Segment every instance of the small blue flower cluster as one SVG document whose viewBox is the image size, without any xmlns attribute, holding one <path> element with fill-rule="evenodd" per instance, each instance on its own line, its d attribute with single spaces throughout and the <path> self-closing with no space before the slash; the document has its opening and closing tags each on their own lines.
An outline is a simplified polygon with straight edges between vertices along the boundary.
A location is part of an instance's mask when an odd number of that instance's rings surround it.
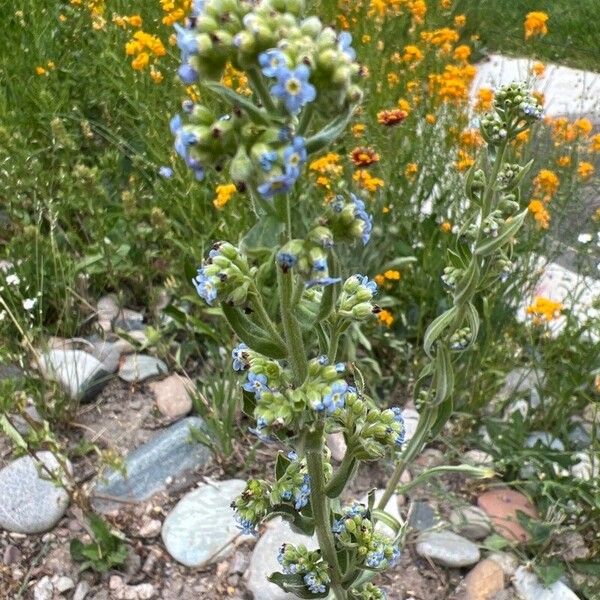
<svg viewBox="0 0 600 600">
<path fill-rule="evenodd" d="M 349 240 L 360 239 L 364 245 L 367 245 L 371 237 L 373 226 L 373 216 L 367 212 L 365 202 L 354 193 L 350 193 L 350 202 L 343 195 L 338 194 L 331 204 L 328 212 L 325 216 L 325 220 L 328 226 L 333 232 L 336 240 Z"/>
<path fill-rule="evenodd" d="M 355 393 L 356 389 L 353 387 L 348 385 L 346 381 L 341 380 L 334 383 L 320 401 L 312 405 L 316 412 L 322 412 L 324 411 L 331 414 L 338 409 L 344 408 L 345 404 L 345 400 L 347 393 Z"/>
<path fill-rule="evenodd" d="M 295 136 L 287 147 L 283 151 L 284 168 L 283 173 L 274 175 L 262 183 L 257 187 L 257 191 L 265 198 L 271 198 L 278 194 L 284 194 L 290 191 L 301 172 L 301 168 L 306 161 L 307 155 L 304 138 L 300 136 Z M 276 151 L 267 151 L 259 158 L 262 170 L 269 173 L 273 169 L 275 160 L 279 157 Z"/>
<path fill-rule="evenodd" d="M 303 581 L 309 592 L 316 594 L 322 594 L 326 592 L 330 581 L 327 571 L 327 565 L 320 557 L 320 553 L 316 551 L 309 551 L 302 545 L 295 547 L 290 544 L 283 544 L 280 548 L 277 559 L 282 568 L 283 574 L 298 575 L 303 575 Z"/>
</svg>

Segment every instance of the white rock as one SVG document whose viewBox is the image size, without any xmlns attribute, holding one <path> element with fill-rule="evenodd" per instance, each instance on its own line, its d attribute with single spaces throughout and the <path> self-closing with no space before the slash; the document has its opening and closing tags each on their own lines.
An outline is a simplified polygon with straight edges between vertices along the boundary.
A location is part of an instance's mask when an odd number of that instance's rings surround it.
<svg viewBox="0 0 600 600">
<path fill-rule="evenodd" d="M 464 453 L 462 459 L 464 463 L 470 465 L 474 466 L 491 465 L 493 464 L 493 457 L 489 454 L 483 451 L 477 449 L 473 449 Z"/>
<path fill-rule="evenodd" d="M 143 522 L 138 532 L 138 536 L 145 538 L 151 538 L 155 537 L 160 534 L 161 529 L 162 525 L 158 519 L 150 519 Z"/>
<path fill-rule="evenodd" d="M 332 434 L 327 435 L 327 445 L 331 453 L 332 458 L 337 462 L 341 462 L 345 455 L 347 450 L 347 446 L 342 433 L 341 432 L 337 432 Z"/>
<path fill-rule="evenodd" d="M 119 369 L 119 377 L 127 382 L 139 382 L 151 377 L 167 374 L 168 370 L 166 364 L 161 360 L 152 356 L 136 354 L 125 357 Z"/>
<path fill-rule="evenodd" d="M 551 587 L 544 587 L 540 582 L 534 573 L 530 572 L 523 565 L 517 569 L 514 578 L 514 586 L 517 591 L 524 600 L 579 600 L 577 595 L 561 581 L 557 581 Z"/>
<path fill-rule="evenodd" d="M 508 552 L 496 552 L 489 555 L 488 558 L 495 561 L 502 569 L 505 575 L 509 577 L 513 576 L 519 566 L 519 562 L 517 557 L 513 554 Z"/>
<path fill-rule="evenodd" d="M 401 413 L 404 420 L 405 432 L 405 442 L 408 442 L 413 437 L 417 427 L 419 419 L 419 413 L 414 409 L 410 408 L 406 408 Z"/>
<path fill-rule="evenodd" d="M 84 600 L 91 588 L 88 582 L 83 580 L 78 583 L 73 596 L 72 600 Z"/>
<path fill-rule="evenodd" d="M 416 550 L 419 555 L 447 567 L 462 567 L 471 565 L 477 563 L 480 559 L 480 552 L 478 546 L 465 538 L 451 532 L 445 531 L 427 531 L 420 534 L 417 540 Z"/>
<path fill-rule="evenodd" d="M 573 455 L 573 458 L 579 462 L 570 467 L 570 471 L 573 477 L 584 480 L 588 480 L 599 477 L 600 471 L 600 457 L 591 455 L 590 453 L 582 452 L 578 452 Z"/>
<path fill-rule="evenodd" d="M 399 510 L 399 500 L 397 495 L 393 494 L 385 507 L 384 511 L 401 525 L 404 522 Z M 376 532 L 377 532 L 392 538 L 396 537 L 396 533 L 392 528 L 382 521 L 378 521 L 375 528 Z M 375 492 L 375 507 L 377 507 L 386 490 L 378 488 Z M 360 502 L 366 506 L 368 503 L 368 496 L 365 496 Z"/>
<path fill-rule="evenodd" d="M 116 318 L 119 313 L 120 309 L 116 296 L 110 295 L 104 296 L 98 300 L 96 311 L 99 321 L 107 321 L 109 322 Z"/>
<path fill-rule="evenodd" d="M 55 590 L 60 593 L 67 591 L 74 588 L 75 584 L 71 578 L 66 576 L 59 576 L 52 582 Z"/>
<path fill-rule="evenodd" d="M 50 579 L 48 576 L 45 576 L 39 580 L 34 587 L 33 594 L 34 600 L 52 600 L 53 594 L 54 589 Z"/>
</svg>

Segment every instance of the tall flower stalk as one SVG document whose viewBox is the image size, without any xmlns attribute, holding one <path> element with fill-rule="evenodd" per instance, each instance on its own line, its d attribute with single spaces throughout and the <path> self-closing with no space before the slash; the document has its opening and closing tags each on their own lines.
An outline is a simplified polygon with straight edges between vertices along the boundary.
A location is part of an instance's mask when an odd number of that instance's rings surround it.
<svg viewBox="0 0 600 600">
<path fill-rule="evenodd" d="M 524 171 L 504 165 L 505 146 L 520 126 L 512 94 L 505 104 L 504 134 L 495 130 L 502 117 L 481 124 L 485 136 L 498 153 L 489 184 L 482 169 L 473 170 L 466 187 L 473 215 L 460 234 L 471 241 L 453 253 L 455 263 L 445 276 L 454 293 L 454 307 L 436 320 L 428 330 L 425 343 L 431 362 L 419 379 L 418 392 L 432 378 L 424 403 L 422 426 L 403 454 L 404 427 L 399 408 L 381 410 L 369 396 L 359 369 L 339 356 L 339 340 L 350 327 L 373 318 L 380 310 L 374 302 L 378 286 L 365 275 L 346 272 L 338 257 L 339 246 L 368 245 L 373 223 L 362 199 L 342 186 L 329 204 L 306 194 L 298 183 L 307 160 L 342 135 L 363 95 L 358 83 L 361 71 L 348 32 L 337 33 L 314 16 L 303 17 L 304 0 L 197 0 L 184 27 L 178 26 L 177 41 L 182 53 L 181 77 L 185 83 L 199 82 L 204 103 L 184 102 L 182 113 L 171 120 L 176 150 L 200 181 L 209 170 L 227 171 L 240 192 L 246 192 L 257 223 L 241 239 L 216 242 L 193 281 L 199 295 L 210 305 L 218 307 L 241 342 L 232 351 L 232 366 L 243 377 L 244 409 L 255 423 L 251 431 L 265 442 L 277 440 L 289 448 L 277 456 L 274 480 L 253 479 L 233 505 L 241 530 L 257 534 L 260 523 L 279 514 L 295 529 L 317 537 L 318 550 L 284 543 L 277 558 L 282 569 L 269 578 L 281 588 L 302 598 L 334 598 L 338 600 L 379 600 L 386 595 L 369 581 L 398 560 L 401 525 L 374 505 L 373 494 L 365 504 L 341 505 L 340 496 L 361 462 L 390 456 L 400 464 L 385 496 L 392 494 L 402 467 L 451 408 L 451 352 L 465 349 L 477 336 L 478 321 L 474 295 L 507 268 L 504 250 L 523 220 L 513 189 Z M 241 96 L 218 82 L 230 66 L 245 73 L 253 91 L 249 97 Z M 325 442 L 326 433 L 342 432 L 348 451 L 335 472 Z M 378 532 L 374 526 L 380 518 L 393 528 L 393 538 Z"/>
</svg>

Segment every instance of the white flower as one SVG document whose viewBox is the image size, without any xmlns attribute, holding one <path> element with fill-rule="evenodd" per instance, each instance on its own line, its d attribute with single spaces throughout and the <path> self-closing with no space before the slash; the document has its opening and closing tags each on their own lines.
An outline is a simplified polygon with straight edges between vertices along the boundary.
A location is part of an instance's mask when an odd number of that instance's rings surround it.
<svg viewBox="0 0 600 600">
<path fill-rule="evenodd" d="M 593 237 L 591 234 L 587 233 L 583 233 L 578 236 L 578 242 L 583 243 L 581 244 L 586 244 L 592 241 Z"/>
<path fill-rule="evenodd" d="M 9 285 L 18 286 L 20 283 L 20 279 L 15 273 L 8 275 L 6 278 L 6 283 Z"/>
<path fill-rule="evenodd" d="M 35 298 L 30 298 L 28 299 L 24 299 L 22 302 L 23 308 L 28 311 L 31 311 L 37 303 L 37 299 Z"/>
</svg>

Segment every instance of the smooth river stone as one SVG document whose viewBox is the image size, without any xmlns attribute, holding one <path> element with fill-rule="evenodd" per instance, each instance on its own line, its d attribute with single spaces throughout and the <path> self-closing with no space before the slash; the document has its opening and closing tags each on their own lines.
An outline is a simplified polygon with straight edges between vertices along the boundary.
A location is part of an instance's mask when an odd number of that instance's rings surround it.
<svg viewBox="0 0 600 600">
<path fill-rule="evenodd" d="M 417 540 L 416 550 L 419 555 L 429 559 L 438 564 L 449 567 L 462 567 L 471 565 L 480 561 L 480 552 L 478 546 L 469 540 L 451 532 L 445 531 L 428 531 L 420 534 Z"/>
<path fill-rule="evenodd" d="M 205 421 L 198 417 L 188 417 L 165 429 L 127 455 L 124 464 L 126 475 L 118 471 L 109 471 L 97 484 L 93 494 L 97 496 L 108 496 L 131 502 L 143 502 L 159 492 L 165 490 L 170 483 L 187 475 L 194 470 L 208 463 L 212 457 L 211 451 L 201 443 L 192 440 L 190 428 L 202 429 Z M 102 512 L 109 512 L 119 508 L 123 504 L 98 497 L 94 501 L 94 506 Z"/>
<path fill-rule="evenodd" d="M 522 566 L 518 568 L 515 574 L 513 582 L 515 588 L 523 600 L 579 600 L 578 596 L 562 582 L 558 581 L 549 587 L 543 586 L 535 574 L 531 572 Z"/>
<path fill-rule="evenodd" d="M 152 356 L 138 354 L 134 354 L 125 357 L 120 367 L 118 375 L 123 380 L 131 383 L 143 381 L 150 377 L 163 375 L 168 372 L 168 366 L 161 360 Z"/>
<path fill-rule="evenodd" d="M 170 555 L 180 563 L 190 567 L 200 567 L 211 564 L 227 555 L 233 549 L 232 543 L 241 532 L 234 519 L 234 512 L 230 505 L 245 488 L 246 481 L 236 480 L 217 481 L 203 486 L 185 495 L 168 515 L 162 527 L 162 539 Z"/>
<path fill-rule="evenodd" d="M 0 471 L 0 528 L 17 533 L 33 534 L 48 531 L 61 519 L 69 504 L 69 495 L 63 488 L 55 485 L 33 459 L 29 456 L 24 456 L 14 461 Z M 35 455 L 52 473 L 61 467 L 52 453 L 42 450 Z"/>
</svg>

